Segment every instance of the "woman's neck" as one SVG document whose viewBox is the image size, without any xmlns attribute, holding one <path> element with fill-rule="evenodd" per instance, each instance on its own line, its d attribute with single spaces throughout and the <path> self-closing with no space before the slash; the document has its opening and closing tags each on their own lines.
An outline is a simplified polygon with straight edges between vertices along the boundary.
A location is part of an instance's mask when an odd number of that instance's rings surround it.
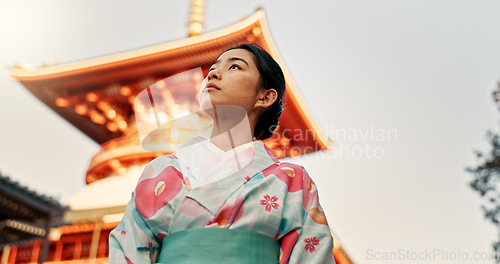
<svg viewBox="0 0 500 264">
<path fill-rule="evenodd" d="M 210 140 L 217 147 L 224 151 L 228 151 L 236 147 L 253 141 L 253 128 L 249 121 L 247 113 L 242 109 L 235 109 L 234 106 L 216 105 L 218 106 L 214 106 L 214 123 Z"/>
</svg>

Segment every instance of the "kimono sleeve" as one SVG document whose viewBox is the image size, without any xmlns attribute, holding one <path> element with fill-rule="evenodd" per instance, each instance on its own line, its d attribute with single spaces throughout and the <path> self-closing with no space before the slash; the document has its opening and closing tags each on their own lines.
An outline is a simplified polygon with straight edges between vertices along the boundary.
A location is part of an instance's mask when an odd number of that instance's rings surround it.
<svg viewBox="0 0 500 264">
<path fill-rule="evenodd" d="M 154 257 L 161 247 L 161 243 L 151 230 L 148 225 L 145 219 L 137 209 L 135 200 L 137 188 L 133 193 L 124 213 L 124 215 L 119 225 L 109 233 L 109 263 L 154 263 Z M 145 178 L 151 177 L 152 172 L 153 174 L 152 163 L 147 164 L 141 176 L 140 182 Z"/>
<path fill-rule="evenodd" d="M 309 263 L 336 264 L 333 254 L 333 238 L 323 210 L 319 202 L 318 192 L 316 186 L 306 171 L 302 166 L 303 177 L 302 202 L 303 213 L 302 222 L 297 224 L 295 228 L 286 233 L 282 238 L 281 245 L 280 264 L 292 264 Z"/>
</svg>

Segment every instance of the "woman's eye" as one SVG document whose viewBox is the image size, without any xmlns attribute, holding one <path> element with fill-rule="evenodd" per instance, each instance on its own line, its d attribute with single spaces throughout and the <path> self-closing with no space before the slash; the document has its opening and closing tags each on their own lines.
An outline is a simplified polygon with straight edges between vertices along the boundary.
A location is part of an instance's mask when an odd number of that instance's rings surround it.
<svg viewBox="0 0 500 264">
<path fill-rule="evenodd" d="M 230 65 L 232 66 L 228 69 L 241 69 L 241 67 L 238 67 L 240 66 L 233 64 L 235 65 Z"/>
</svg>

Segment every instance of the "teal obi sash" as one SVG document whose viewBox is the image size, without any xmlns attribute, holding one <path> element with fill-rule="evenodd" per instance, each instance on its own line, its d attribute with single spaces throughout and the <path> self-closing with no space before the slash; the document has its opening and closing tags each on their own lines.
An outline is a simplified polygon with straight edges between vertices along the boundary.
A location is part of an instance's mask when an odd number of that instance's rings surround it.
<svg viewBox="0 0 500 264">
<path fill-rule="evenodd" d="M 220 228 L 194 228 L 172 233 L 166 236 L 162 242 L 162 248 L 160 252 L 157 264 L 209 264 L 213 263 L 222 264 L 277 264 L 279 260 L 280 245 L 274 238 L 255 232 L 243 230 L 239 230 Z"/>
</svg>

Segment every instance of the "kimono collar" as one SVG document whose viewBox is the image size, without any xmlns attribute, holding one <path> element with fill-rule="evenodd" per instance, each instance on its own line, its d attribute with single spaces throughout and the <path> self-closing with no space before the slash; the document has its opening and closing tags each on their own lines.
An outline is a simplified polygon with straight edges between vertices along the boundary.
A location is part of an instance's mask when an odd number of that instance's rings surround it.
<svg viewBox="0 0 500 264">
<path fill-rule="evenodd" d="M 186 195 L 198 201 L 214 214 L 216 213 L 222 202 L 226 199 L 254 176 L 274 164 L 280 161 L 262 141 L 254 141 L 240 146 L 224 153 L 227 157 L 221 159 L 221 154 L 216 151 L 222 151 L 211 148 L 206 144 L 214 144 L 202 137 L 198 136 L 182 146 L 172 154 L 184 165 L 183 173 L 185 178 L 188 177 L 191 185 L 193 189 Z M 208 201 L 206 197 L 212 197 Z"/>
<path fill-rule="evenodd" d="M 227 151 L 224 151 L 216 146 L 209 140 L 202 140 L 201 143 L 219 157 L 220 160 L 223 161 L 229 158 L 235 154 L 237 152 L 250 147 L 255 144 L 258 144 L 254 141 L 253 141 L 243 144 L 232 149 Z"/>
<path fill-rule="evenodd" d="M 215 146 L 211 141 L 200 136 L 198 136 L 184 144 L 172 154 L 180 160 L 189 170 L 196 171 L 204 177 L 211 173 L 212 170 L 217 170 L 219 166 L 231 171 L 235 169 L 240 170 L 249 170 L 258 172 L 263 170 L 273 164 L 279 162 L 278 158 L 271 151 L 262 141 L 253 141 L 236 147 L 228 151 L 224 151 Z M 254 175 L 247 175 L 250 177 Z"/>
</svg>

